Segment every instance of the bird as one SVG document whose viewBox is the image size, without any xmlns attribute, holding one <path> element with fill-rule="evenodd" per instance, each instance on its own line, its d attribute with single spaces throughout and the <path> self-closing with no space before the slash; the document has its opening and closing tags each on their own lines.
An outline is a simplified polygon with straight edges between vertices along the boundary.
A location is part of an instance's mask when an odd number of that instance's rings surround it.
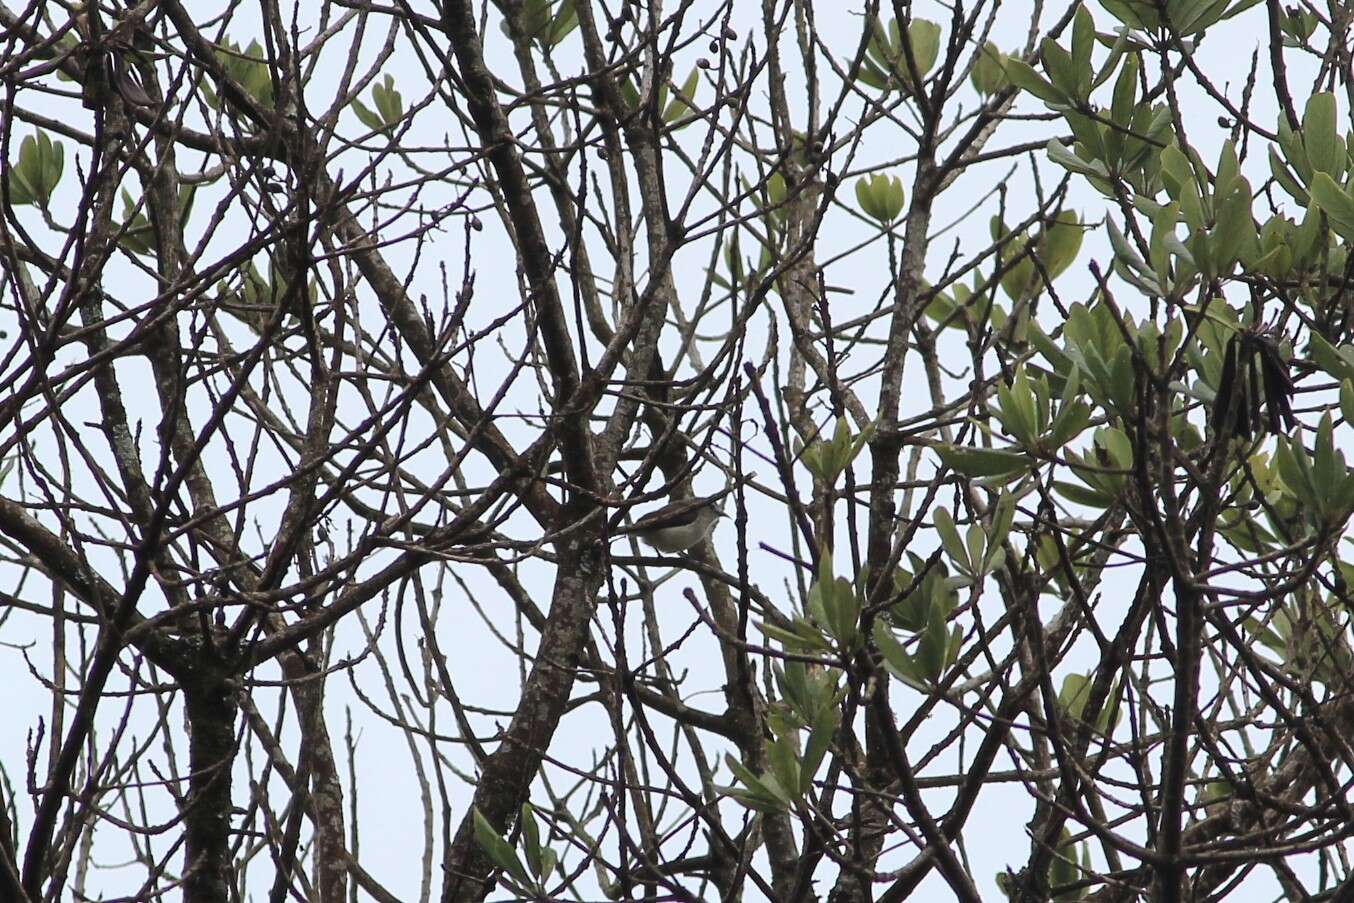
<svg viewBox="0 0 1354 903">
<path fill-rule="evenodd" d="M 623 532 L 634 535 L 656 550 L 671 553 L 688 551 L 708 537 L 719 518 L 725 516 L 719 505 L 722 494 L 715 496 L 673 501 L 659 509 L 641 517 Z"/>
</svg>

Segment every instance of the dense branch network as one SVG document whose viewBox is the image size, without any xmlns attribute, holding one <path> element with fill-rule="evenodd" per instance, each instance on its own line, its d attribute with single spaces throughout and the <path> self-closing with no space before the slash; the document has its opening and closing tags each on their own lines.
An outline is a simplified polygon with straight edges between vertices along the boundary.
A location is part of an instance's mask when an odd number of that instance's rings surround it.
<svg viewBox="0 0 1354 903">
<path fill-rule="evenodd" d="M 1354 216 L 1350 17 L 1341 4 L 1155 2 L 878 4 L 845 13 L 801 0 L 656 4 L 537 0 L 227 5 L 1 4 L 0 223 L 0 638 L 16 729 L 0 735 L 0 899 L 375 900 L 907 900 L 1346 899 L 1354 718 L 1346 541 L 1354 482 L 1342 452 L 1354 420 L 1354 321 L 1348 296 Z M 630 528 L 647 511 L 709 495 L 728 516 L 666 548 Z M 1234 70 L 1211 49 L 1231 40 L 1254 51 Z"/>
</svg>

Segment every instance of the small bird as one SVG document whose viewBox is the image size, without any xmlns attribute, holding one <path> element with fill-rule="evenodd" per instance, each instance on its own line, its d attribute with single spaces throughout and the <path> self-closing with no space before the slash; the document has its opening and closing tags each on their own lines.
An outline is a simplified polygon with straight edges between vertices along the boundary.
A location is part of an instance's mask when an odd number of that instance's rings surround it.
<svg viewBox="0 0 1354 903">
<path fill-rule="evenodd" d="M 634 535 L 656 550 L 671 553 L 687 551 L 702 542 L 711 532 L 718 519 L 725 516 L 719 505 L 722 494 L 717 496 L 674 501 L 655 511 L 645 515 L 624 531 Z"/>
</svg>

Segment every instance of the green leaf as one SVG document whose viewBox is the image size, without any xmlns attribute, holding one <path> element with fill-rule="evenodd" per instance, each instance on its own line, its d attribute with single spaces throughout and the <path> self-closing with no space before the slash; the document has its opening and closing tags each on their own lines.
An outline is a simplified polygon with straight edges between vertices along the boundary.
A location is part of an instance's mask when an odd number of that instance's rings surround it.
<svg viewBox="0 0 1354 903">
<path fill-rule="evenodd" d="M 1333 496 L 1337 487 L 1337 481 L 1345 475 L 1343 456 L 1335 451 L 1333 441 L 1333 424 L 1331 416 L 1328 411 L 1319 424 L 1315 449 L 1316 453 L 1313 470 L 1314 486 L 1322 497 L 1329 498 Z"/>
<path fill-rule="evenodd" d="M 400 122 L 404 114 L 404 108 L 401 94 L 394 86 L 394 80 L 392 75 L 386 74 L 381 82 L 373 86 L 373 100 L 384 123 L 388 126 L 392 126 Z"/>
<path fill-rule="evenodd" d="M 1126 419 L 1130 418 L 1135 410 L 1134 399 L 1135 378 L 1132 363 L 1132 352 L 1126 344 L 1119 347 L 1111 366 L 1110 383 L 1110 395 L 1119 413 Z"/>
<path fill-rule="evenodd" d="M 970 526 L 966 534 L 966 545 L 969 559 L 973 565 L 975 576 L 980 577 L 985 576 L 989 571 L 985 564 L 993 557 L 992 550 L 988 543 L 988 537 L 981 524 L 974 522 Z M 1000 553 L 1002 549 L 998 548 L 994 551 Z"/>
<path fill-rule="evenodd" d="M 857 180 L 855 191 L 857 200 L 862 212 L 873 219 L 884 221 L 884 215 L 875 202 L 871 187 L 871 177 L 863 177 Z"/>
<path fill-rule="evenodd" d="M 26 137 L 21 142 L 17 161 L 10 171 L 10 200 L 15 205 L 37 204 L 45 208 L 64 171 L 64 147 L 60 142 L 54 141 L 43 131 L 37 130 L 34 134 Z"/>
<path fill-rule="evenodd" d="M 1127 128 L 1131 123 L 1136 95 L 1139 64 L 1137 54 L 1127 54 L 1122 68 L 1115 84 L 1110 115 L 1112 120 L 1122 128 Z"/>
<path fill-rule="evenodd" d="M 1233 17 L 1258 4 L 1262 0 L 1215 0 L 1210 5 L 1194 4 L 1187 0 L 1175 0 L 1184 10 L 1193 10 L 1194 16 L 1186 19 L 1191 33 L 1201 31 L 1219 22 Z"/>
<path fill-rule="evenodd" d="M 499 834 L 479 809 L 473 809 L 474 834 L 476 841 L 496 867 L 506 872 L 524 886 L 529 886 L 531 882 L 527 872 L 514 850 Z"/>
<path fill-rule="evenodd" d="M 558 865 L 558 856 L 552 848 L 547 847 L 542 850 L 541 857 L 541 880 L 543 881 L 555 873 Z"/>
<path fill-rule="evenodd" d="M 1059 708 L 1068 716 L 1079 719 L 1086 703 L 1092 682 L 1090 677 L 1084 674 L 1072 673 L 1065 677 L 1058 696 Z"/>
<path fill-rule="evenodd" d="M 948 611 L 937 604 L 933 606 L 925 629 L 922 633 L 915 662 L 929 683 L 937 683 L 953 657 L 951 653 L 953 648 L 947 626 Z"/>
<path fill-rule="evenodd" d="M 1052 449 L 1057 450 L 1065 446 L 1082 433 L 1089 424 L 1093 413 L 1090 406 L 1080 401 L 1064 403 L 1050 430 L 1049 444 Z"/>
<path fill-rule="evenodd" d="M 963 284 L 955 283 L 955 294 L 953 298 L 943 291 L 935 290 L 925 310 L 926 315 L 937 322 L 937 324 L 947 328 L 964 329 L 970 322 L 968 303 L 971 297 L 971 290 Z"/>
<path fill-rule="evenodd" d="M 860 600 L 851 583 L 844 578 L 836 577 L 822 583 L 823 596 L 828 616 L 827 624 L 829 631 L 844 649 L 851 650 L 855 645 L 858 638 L 858 624 L 861 607 Z"/>
<path fill-rule="evenodd" d="M 908 37 L 917 71 L 923 78 L 934 65 L 938 56 L 941 27 L 937 23 L 915 17 L 908 26 Z M 900 76 L 906 85 L 910 85 L 911 77 L 905 57 L 897 64 Z"/>
<path fill-rule="evenodd" d="M 243 51 L 231 40 L 225 39 L 214 49 L 222 72 L 245 92 L 255 104 L 266 109 L 273 107 L 274 97 L 273 79 L 266 52 L 257 40 L 253 40 Z M 209 91 L 205 94 L 208 105 L 220 110 L 220 101 L 213 92 Z"/>
<path fill-rule="evenodd" d="M 1050 139 L 1045 148 L 1051 161 L 1066 168 L 1070 171 L 1092 178 L 1108 179 L 1109 175 L 1108 169 L 1098 160 L 1087 161 L 1078 156 L 1056 139 Z"/>
<path fill-rule="evenodd" d="M 837 726 L 837 713 L 834 707 L 823 707 L 814 721 L 805 750 L 800 770 L 800 781 L 799 792 L 802 798 L 811 788 L 813 779 L 830 745 Z"/>
<path fill-rule="evenodd" d="M 926 676 L 916 660 L 912 658 L 882 622 L 876 621 L 874 629 L 874 637 L 876 645 L 879 649 L 887 669 L 896 676 L 905 682 L 920 689 L 924 687 Z"/>
<path fill-rule="evenodd" d="M 148 255 L 154 252 L 156 245 L 156 238 L 154 230 L 146 216 L 144 208 L 137 210 L 137 204 L 125 188 L 122 191 L 123 208 L 123 222 L 118 242 L 123 249 L 139 255 Z"/>
<path fill-rule="evenodd" d="M 1116 497 L 1095 489 L 1064 481 L 1054 480 L 1054 488 L 1059 494 L 1073 503 L 1102 510 L 1109 508 L 1115 501 Z"/>
<path fill-rule="evenodd" d="M 1108 427 L 1096 432 L 1096 441 L 1106 449 L 1115 464 L 1119 469 L 1127 471 L 1133 468 L 1133 445 L 1126 433 L 1116 428 Z"/>
<path fill-rule="evenodd" d="M 677 95 L 665 107 L 662 114 L 663 121 L 669 125 L 679 127 L 681 119 L 691 112 L 698 84 L 699 71 L 693 67 L 685 81 L 677 90 Z"/>
<path fill-rule="evenodd" d="M 1075 260 L 1082 244 L 1084 229 L 1077 214 L 1072 211 L 1062 211 L 1056 218 L 1051 225 L 1047 226 L 1041 240 L 1041 259 L 1051 280 L 1064 273 Z"/>
<path fill-rule="evenodd" d="M 1003 492 L 999 498 L 992 517 L 991 531 L 989 537 L 989 549 L 999 548 L 1005 541 L 1010 531 L 1013 522 L 1015 511 L 1015 498 L 1008 492 Z"/>
<path fill-rule="evenodd" d="M 1255 4 L 1259 0 L 1163 0 L 1162 5 L 1173 28 L 1182 38 L 1201 32 L 1220 21 L 1236 15 Z M 1118 20 L 1131 28 L 1148 32 L 1155 32 L 1163 26 L 1157 0 L 1100 0 L 1101 5 Z"/>
<path fill-rule="evenodd" d="M 1112 219 L 1106 218 L 1106 224 L 1111 246 L 1115 253 L 1116 261 L 1121 261 L 1131 270 L 1140 274 L 1149 274 L 1155 277 L 1155 273 L 1140 256 L 1137 251 L 1127 240 L 1123 233 Z"/>
<path fill-rule="evenodd" d="M 1244 625 L 1247 631 L 1253 638 L 1269 649 L 1281 655 L 1285 653 L 1288 645 L 1288 622 L 1282 611 L 1276 613 L 1272 621 L 1273 626 L 1266 626 L 1253 617 L 1245 618 Z"/>
<path fill-rule="evenodd" d="M 538 36 L 538 40 L 548 47 L 554 47 L 564 40 L 578 25 L 578 15 L 574 0 L 562 0 L 544 33 Z"/>
<path fill-rule="evenodd" d="M 1315 511 L 1321 508 L 1321 499 L 1315 488 L 1315 484 L 1311 471 L 1311 462 L 1300 442 L 1296 440 L 1286 442 L 1280 439 L 1276 445 L 1275 454 L 1275 461 L 1284 484 L 1301 504 Z"/>
<path fill-rule="evenodd" d="M 1030 343 L 1049 363 L 1057 374 L 1066 377 L 1074 365 L 1072 360 L 1062 349 L 1057 346 L 1051 338 L 1033 323 L 1030 333 Z"/>
<path fill-rule="evenodd" d="M 369 108 L 355 97 L 352 102 L 352 108 L 359 121 L 373 131 L 389 133 L 402 121 L 404 113 L 403 102 L 399 91 L 395 89 L 393 75 L 388 74 L 373 87 L 372 96 L 374 108 Z"/>
<path fill-rule="evenodd" d="M 641 103 L 641 100 L 637 86 L 629 77 L 618 79 L 617 86 L 620 98 L 626 110 L 634 111 L 638 109 Z"/>
<path fill-rule="evenodd" d="M 831 650 L 832 646 L 822 631 L 804 619 L 797 619 L 793 622 L 792 629 L 787 629 L 765 622 L 759 624 L 759 629 L 767 636 L 783 644 L 787 650 L 807 652 L 819 652 Z"/>
<path fill-rule="evenodd" d="M 1332 229 L 1347 241 L 1354 240 L 1354 200 L 1325 172 L 1317 172 L 1308 185 L 1312 200 L 1325 213 Z"/>
<path fill-rule="evenodd" d="M 1024 61 L 1008 57 L 1004 62 L 1004 70 L 1010 81 L 1017 87 L 1034 95 L 1049 104 L 1066 105 L 1070 99 Z"/>
<path fill-rule="evenodd" d="M 965 545 L 960 536 L 952 516 L 947 509 L 936 507 L 933 512 L 933 521 L 941 540 L 942 546 L 960 571 L 971 574 L 973 570 Z"/>
<path fill-rule="evenodd" d="M 1236 187 L 1238 180 L 1241 176 L 1239 160 L 1236 153 L 1234 142 L 1229 138 L 1224 143 L 1220 152 L 1213 194 L 1217 197 L 1229 195 Z"/>
<path fill-rule="evenodd" d="M 1056 42 L 1050 38 L 1044 38 L 1040 46 L 1043 65 L 1050 81 L 1056 89 L 1069 98 L 1079 97 L 1079 85 L 1081 80 L 1071 55 Z"/>
<path fill-rule="evenodd" d="M 1007 296 L 1017 303 L 1026 300 L 1037 294 L 1037 273 L 1034 263 L 1025 252 L 1029 242 L 1028 236 L 1021 236 L 1006 245 L 1001 254 L 1003 265 L 1008 265 L 1012 261 L 1019 261 L 1008 267 L 1001 277 L 1000 284 Z M 994 323 L 999 329 L 1001 324 Z"/>
<path fill-rule="evenodd" d="M 1159 25 L 1159 16 L 1153 3 L 1142 0 L 1100 0 L 1101 6 L 1123 24 L 1131 28 L 1146 31 L 1155 30 Z"/>
<path fill-rule="evenodd" d="M 1254 248 L 1258 246 L 1258 235 L 1252 213 L 1252 200 L 1249 182 L 1243 177 L 1239 177 L 1235 181 L 1236 186 L 1230 195 L 1220 200 L 1217 205 L 1217 224 L 1212 239 L 1213 262 L 1219 275 L 1227 273 L 1238 258 L 1252 255 Z"/>
<path fill-rule="evenodd" d="M 1313 171 L 1327 173 L 1336 178 L 1343 176 L 1347 160 L 1345 144 L 1336 131 L 1337 113 L 1335 95 L 1330 92 L 1321 92 L 1312 95 L 1307 102 L 1302 123 L 1302 136 L 1303 146 Z"/>
<path fill-rule="evenodd" d="M 1282 30 L 1288 37 L 1285 41 L 1285 46 L 1305 46 L 1307 40 L 1313 33 L 1319 21 L 1312 13 L 1295 6 L 1290 6 L 1280 17 L 1280 26 Z"/>
<path fill-rule="evenodd" d="M 526 39 L 537 41 L 543 48 L 549 49 L 557 45 L 578 26 L 577 10 L 573 0 L 562 0 L 552 13 L 550 0 L 527 0 L 521 6 L 521 11 L 517 22 Z M 500 28 L 507 37 L 512 38 L 512 29 L 506 17 L 500 24 Z"/>
<path fill-rule="evenodd" d="M 1005 89 L 1010 82 L 1004 68 L 1005 55 L 990 40 L 980 50 L 974 62 L 970 77 L 973 87 L 982 95 L 989 96 Z"/>
<path fill-rule="evenodd" d="M 788 807 L 790 799 L 773 775 L 758 776 L 731 755 L 726 754 L 726 763 L 737 778 L 747 788 L 747 792 L 734 794 L 744 803 L 762 811 L 773 812 L 783 811 Z"/>
<path fill-rule="evenodd" d="M 1301 186 L 1298 180 L 1283 159 L 1271 144 L 1268 149 L 1268 153 L 1271 175 L 1282 188 L 1301 205 L 1305 207 L 1309 204 L 1309 193 Z"/>
<path fill-rule="evenodd" d="M 1292 271 L 1293 255 L 1288 245 L 1280 245 L 1273 248 L 1267 253 L 1254 259 L 1247 264 L 1253 270 L 1276 279 L 1283 279 Z"/>
<path fill-rule="evenodd" d="M 1071 842 L 1069 832 L 1064 828 L 1063 838 L 1050 863 L 1048 883 L 1053 895 L 1052 899 L 1056 901 L 1080 900 L 1080 891 L 1059 890 L 1082 879 L 1081 870 L 1078 860 L 1077 845 Z"/>
<path fill-rule="evenodd" d="M 1093 18 L 1083 4 L 1076 11 L 1073 22 L 1071 53 L 1074 70 L 1078 78 L 1077 95 L 1083 98 L 1089 89 L 1092 75 L 1091 57 L 1096 35 Z"/>
<path fill-rule="evenodd" d="M 793 792 L 798 796 L 802 785 L 800 766 L 796 746 L 790 736 L 778 736 L 767 747 L 769 765 L 779 787 Z"/>
<path fill-rule="evenodd" d="M 1196 172 L 1190 158 L 1185 155 L 1176 144 L 1171 144 L 1162 150 L 1160 157 L 1162 181 L 1170 197 L 1181 204 L 1186 216 L 1186 220 L 1193 229 L 1201 229 L 1204 223 L 1204 217 L 1196 177 Z"/>
<path fill-rule="evenodd" d="M 885 91 L 890 85 L 890 80 L 907 92 L 915 90 L 913 71 L 903 45 L 897 20 L 891 20 L 886 29 L 876 17 L 869 24 L 870 37 L 867 44 L 868 59 L 863 60 L 855 78 L 873 88 Z M 924 77 L 934 65 L 938 55 L 941 26 L 925 19 L 913 18 L 908 26 L 907 47 L 910 51 L 917 75 Z"/>
<path fill-rule="evenodd" d="M 855 647 L 858 639 L 858 624 L 861 607 L 861 601 L 850 581 L 843 578 L 834 577 L 831 553 L 826 551 L 820 556 L 817 578 L 810 588 L 808 602 L 809 612 L 822 624 L 843 649 L 850 650 Z"/>
<path fill-rule="evenodd" d="M 1084 713 L 1093 683 L 1092 675 L 1074 674 L 1067 675 L 1059 694 L 1059 705 L 1069 716 L 1084 721 Z M 1093 726 L 1103 734 L 1120 720 L 1121 713 L 1119 709 L 1119 684 L 1116 680 L 1096 716 Z"/>
<path fill-rule="evenodd" d="M 891 622 L 896 626 L 914 634 L 924 628 L 930 609 L 931 594 L 929 581 L 934 580 L 934 572 L 927 574 L 917 585 L 890 608 L 889 612 Z M 899 568 L 894 572 L 893 585 L 895 594 L 903 594 L 913 584 L 913 575 L 903 568 Z"/>
<path fill-rule="evenodd" d="M 998 385 L 997 392 L 1000 405 L 1000 417 L 1008 432 L 1022 445 L 1028 448 L 1034 446 L 1036 437 L 1043 424 L 1036 422 L 1035 400 L 1022 366 L 1017 371 L 1009 387 L 1005 385 Z"/>
<path fill-rule="evenodd" d="M 529 803 L 523 803 L 521 810 L 520 822 L 522 827 L 523 850 L 527 858 L 527 863 L 533 875 L 538 879 L 545 877 L 547 873 L 543 867 L 545 863 L 543 859 L 539 829 L 534 816 L 534 811 Z"/>
<path fill-rule="evenodd" d="M 1023 453 L 1003 450 L 957 446 L 941 444 L 934 447 L 943 462 L 952 469 L 970 478 L 977 478 L 1010 476 L 1028 470 L 1033 460 Z"/>
<path fill-rule="evenodd" d="M 905 194 L 900 178 L 882 174 L 876 174 L 859 179 L 856 184 L 856 198 L 863 212 L 868 216 L 886 225 L 896 220 L 903 210 Z"/>
<path fill-rule="evenodd" d="M 1280 113 L 1277 129 L 1277 142 L 1283 154 L 1284 159 L 1297 175 L 1300 181 L 1305 183 L 1309 181 L 1313 173 L 1300 133 L 1293 130 L 1284 115 Z"/>
<path fill-rule="evenodd" d="M 888 76 L 877 66 L 867 58 L 862 58 L 858 69 L 856 73 L 855 80 L 864 84 L 873 89 L 882 91 L 888 89 Z"/>
<path fill-rule="evenodd" d="M 1330 344 L 1319 332 L 1311 331 L 1308 351 L 1317 366 L 1334 378 L 1341 381 L 1354 380 L 1354 364 L 1350 358 L 1354 356 L 1354 350 L 1347 346 L 1341 346 L 1343 350 L 1351 352 L 1350 354 L 1343 353 Z"/>
<path fill-rule="evenodd" d="M 1319 246 L 1324 238 L 1323 229 L 1323 218 L 1319 208 L 1312 204 L 1308 209 L 1292 238 L 1290 245 L 1295 262 L 1304 268 L 1313 264 L 1320 251 Z"/>
</svg>

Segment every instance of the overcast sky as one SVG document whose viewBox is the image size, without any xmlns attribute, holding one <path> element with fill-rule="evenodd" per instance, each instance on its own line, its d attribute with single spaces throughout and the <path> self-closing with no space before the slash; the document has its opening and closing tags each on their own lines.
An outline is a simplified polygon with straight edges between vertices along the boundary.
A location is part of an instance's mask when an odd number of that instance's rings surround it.
<svg viewBox="0 0 1354 903">
<path fill-rule="evenodd" d="M 327 712 L 333 740 L 340 746 L 349 709 L 357 743 L 357 786 L 344 789 L 358 798 L 361 860 L 365 868 L 403 899 L 417 899 L 424 827 L 417 780 L 404 734 L 370 712 L 349 686 L 350 679 L 383 708 L 391 706 L 379 664 L 370 657 L 328 681 Z M 510 710 L 518 696 L 519 662 L 469 604 L 467 593 L 484 604 L 486 613 L 510 639 L 515 631 L 502 594 L 475 568 L 455 567 L 465 585 L 448 580 L 442 589 L 439 635 L 466 702 L 488 709 Z M 0 719 L 0 755 L 18 802 L 21 845 L 31 821 L 30 800 L 23 790 L 27 746 L 40 719 L 48 719 L 49 697 L 32 674 L 51 675 L 50 622 L 15 611 L 0 626 L 0 638 L 9 654 L 0 655 L 0 697 L 10 717 Z M 992 877 L 1006 865 L 1021 863 L 1029 851 L 1025 828 L 1032 806 L 1019 782 L 986 789 L 968 835 L 972 868 L 985 898 L 999 898 Z M 500 225 L 486 216 L 486 229 L 473 237 L 472 265 L 478 282 L 471 326 L 487 323 L 516 300 L 515 263 Z M 1256 9 L 1214 30 L 1200 52 L 1199 65 L 1234 97 L 1254 51 L 1264 39 L 1264 9 Z M 873 252 L 827 271 L 827 283 L 850 292 L 834 295 L 832 316 L 844 320 L 870 309 L 890 281 L 881 241 Z M 459 282 L 464 245 L 459 227 L 431 237 L 413 269 L 413 295 L 425 294 L 435 308 L 442 300 L 440 263 L 445 263 L 451 284 Z M 688 701 L 717 710 L 723 674 L 715 642 L 703 628 L 673 655 L 673 667 L 689 669 L 688 688 L 708 691 Z M 610 730 L 600 706 L 583 706 L 563 719 L 550 753 L 586 769 L 600 737 L 609 738 Z M 980 202 L 1011 164 L 1005 161 L 969 172 L 943 198 L 931 221 L 939 231 Z M 663 637 L 680 637 L 695 617 L 680 590 L 700 586 L 692 575 L 680 572 L 659 587 L 655 601 Z M 817 27 L 837 58 L 848 58 L 859 39 L 862 21 L 854 6 L 828 4 L 817 7 Z M 938 277 L 952 243 L 971 246 L 988 243 L 988 217 L 996 206 L 992 198 L 934 244 L 928 274 Z M 838 211 L 823 234 L 821 260 L 870 238 L 874 228 Z M 1216 106 L 1197 106 L 1198 91 L 1183 86 L 1185 103 L 1203 111 L 1189 136 L 1208 162 L 1215 161 L 1223 130 L 1216 126 Z M 398 642 L 415 670 L 419 669 L 416 620 L 405 613 L 403 624 L 389 611 L 381 646 L 393 663 Z M 757 542 L 789 546 L 783 509 L 750 494 Z M 752 572 L 763 592 L 789 600 L 789 573 L 780 560 L 753 547 Z M 673 269 L 683 297 L 700 296 L 709 244 L 684 249 Z M 1089 233 L 1078 264 L 1059 286 L 1064 298 L 1083 299 L 1091 284 L 1082 264 L 1089 258 L 1107 259 L 1102 231 Z M 407 137 L 409 146 L 461 145 L 462 135 L 445 133 L 452 119 L 425 112 Z M 410 52 L 397 52 L 385 66 L 408 102 L 423 95 L 424 75 Z M 1010 2 L 993 37 L 1006 51 L 1024 43 L 1029 5 Z M 309 87 L 315 109 L 327 105 L 346 43 L 337 42 Z M 488 56 L 499 78 L 519 83 L 506 43 L 492 13 L 486 35 Z M 68 141 L 66 174 L 54 209 L 58 220 L 69 223 L 77 194 L 77 155 Z M 251 506 L 244 535 L 253 539 L 272 536 L 282 499 Z M 759 3 L 736 1 L 732 20 L 742 39 L 762 47 Z M 141 870 L 113 868 L 90 883 L 109 897 L 134 891 Z M 901 136 L 898 143 L 866 144 L 849 166 L 853 171 L 913 150 Z M 1034 183 L 1024 174 L 1010 183 L 1006 203 L 1016 221 L 1033 209 Z M 0 565 L 0 588 L 39 603 L 51 599 L 32 577 L 19 589 L 17 568 Z M 365 643 L 360 624 L 350 618 L 336 636 L 334 660 L 360 655 Z M 1099 222 L 1105 203 L 1079 180 L 1072 181 L 1071 202 L 1091 222 Z M 142 299 L 150 284 L 126 263 L 119 265 L 115 292 L 134 302 Z M 1056 133 L 1053 123 L 1037 122 L 1004 126 L 1000 140 L 1004 145 Z M 953 714 L 942 707 L 909 748 L 924 750 L 954 725 Z M 109 867 L 126 859 L 119 830 L 100 832 L 96 860 Z M 192 233 L 204 230 L 224 184 L 204 188 L 196 204 Z M 523 566 L 524 579 L 543 605 L 548 598 L 551 575 L 540 563 Z M 245 226 L 228 215 L 210 237 L 219 248 L 245 240 Z M 1263 70 L 1253 109 L 1258 122 L 1272 125 L 1276 112 Z M 735 560 L 734 525 L 726 520 L 716 532 L 721 560 L 731 569 Z M 528 380 L 506 406 L 529 416 L 539 409 Z M 627 639 L 639 657 L 642 612 L 636 603 L 626 611 Z M 398 274 L 413 266 L 414 246 L 395 244 L 386 253 Z M 159 455 L 154 436 L 158 407 L 142 412 L 148 461 Z M 119 363 L 119 373 L 134 386 L 149 377 L 142 358 Z M 228 34 L 242 45 L 255 35 L 248 12 L 241 12 Z M 576 72 L 579 37 L 567 38 L 560 53 L 565 74 Z M 148 730 L 155 714 L 148 700 L 136 703 L 133 733 Z M 236 803 L 246 805 L 250 767 L 241 760 L 236 769 Z M 448 787 L 457 820 L 462 814 L 472 788 L 456 783 Z M 700 40 L 681 53 L 676 69 L 683 74 L 706 49 Z M 724 477 L 711 468 L 697 479 L 698 492 L 723 489 Z M 448 744 L 442 749 L 456 767 L 473 770 L 465 751 Z M 486 355 L 478 360 L 479 378 L 494 386 L 496 362 Z M 949 16 L 934 4 L 917 3 L 914 14 L 945 22 Z M 429 479 L 441 471 L 440 451 L 435 446 L 423 456 Z M 944 899 L 943 883 L 933 875 L 918 899 Z M 907 712 L 920 697 L 897 684 L 897 709 Z M 522 539 L 540 535 L 531 523 L 519 518 L 508 529 Z M 1257 153 L 1246 163 L 1256 185 L 1264 178 L 1265 160 Z M 990 590 L 980 603 L 994 619 L 1003 609 L 996 592 Z M 255 893 L 265 897 L 271 869 L 255 868 Z M 928 409 L 930 402 L 921 388 L 905 402 L 913 412 Z M 1068 663 L 1085 668 L 1093 664 L 1091 648 L 1079 649 Z M 765 337 L 766 321 L 759 318 L 751 326 L 749 348 Z M 1041 166 L 1046 192 L 1062 174 L 1046 163 Z M 104 730 L 122 715 L 116 704 L 101 712 Z M 263 462 L 280 476 L 284 463 L 265 448 Z M 558 769 L 547 769 L 558 791 L 573 781 Z M 91 388 L 82 397 L 91 422 L 98 418 Z M 17 342 L 12 312 L 5 311 L 0 326 Z M 761 443 L 758 423 L 744 425 L 745 440 Z M 297 405 L 304 402 L 305 386 L 283 387 Z M 772 481 L 772 468 L 747 462 L 761 479 Z M 215 467 L 229 466 L 219 447 L 208 451 Z M 709 13 L 707 0 L 696 0 L 691 20 Z M 853 179 L 843 185 L 842 202 L 853 206 Z M 12 476 L 0 491 L 13 499 L 20 491 Z M 598 630 L 612 634 L 610 612 L 602 611 Z M 182 153 L 179 168 L 190 172 L 200 161 Z M 451 732 L 453 723 L 444 705 L 438 730 Z M 382 617 L 376 604 L 363 611 L 372 626 Z M 507 717 L 486 717 L 477 722 L 483 732 Z M 280 675 L 270 665 L 255 677 L 274 682 Z M 276 700 L 278 691 L 259 689 L 255 701 Z M 1021 110 L 1043 111 L 1042 103 L 1025 98 Z M 180 728 L 176 741 L 181 763 L 187 751 Z M 390 556 L 377 555 L 367 566 L 377 570 Z M 1102 30 L 1113 22 L 1092 6 Z M 953 770 L 954 762 L 941 758 L 936 772 Z M 20 91 L 17 103 L 35 103 L 36 96 Z M 368 35 L 373 54 L 384 33 Z M 967 361 L 963 347 L 956 343 L 958 365 Z M 916 550 L 925 555 L 932 540 L 927 536 Z M 939 805 L 946 795 L 939 791 L 927 798 Z M 333 523 L 331 534 L 343 536 L 342 523 Z M 682 139 L 699 143 L 697 128 Z M 170 839 L 153 841 L 162 853 Z M 673 193 L 684 193 L 687 185 L 680 181 Z M 895 171 L 908 182 L 907 167 Z M 168 818 L 169 808 L 150 820 Z M 726 769 L 721 782 L 733 783 Z M 789 97 L 802 97 L 791 85 Z M 71 116 L 80 116 L 76 99 Z M 727 445 L 715 453 L 728 457 Z"/>
</svg>

